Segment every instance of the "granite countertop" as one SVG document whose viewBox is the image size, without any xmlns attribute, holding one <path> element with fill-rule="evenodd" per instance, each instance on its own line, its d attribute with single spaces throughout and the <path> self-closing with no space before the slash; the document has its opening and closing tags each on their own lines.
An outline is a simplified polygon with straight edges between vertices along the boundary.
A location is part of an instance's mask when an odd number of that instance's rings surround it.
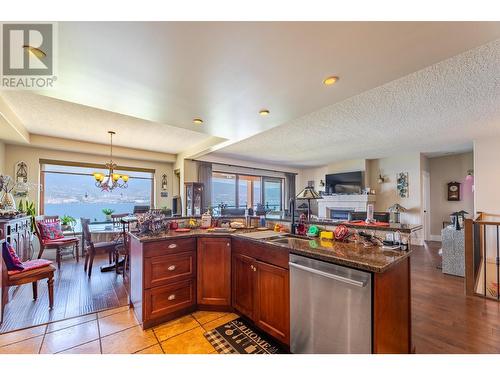
<svg viewBox="0 0 500 375">
<path fill-rule="evenodd" d="M 201 237 L 212 237 L 216 236 L 223 237 L 235 237 L 247 240 L 281 248 L 287 248 L 290 253 L 304 256 L 332 263 L 346 266 L 367 271 L 380 273 L 385 271 L 397 263 L 410 255 L 412 251 L 387 250 L 377 246 L 366 248 L 361 243 L 347 242 L 341 242 L 329 240 L 312 239 L 285 235 L 288 240 L 287 243 L 281 243 L 271 242 L 263 238 L 252 238 L 244 235 L 246 234 L 256 232 L 256 229 L 239 229 L 234 232 L 209 232 L 203 229 L 194 229 L 189 232 L 184 232 L 166 231 L 158 234 L 146 235 L 130 234 L 142 242 L 149 242 L 182 238 Z M 283 234 L 275 232 L 269 231 L 269 236 L 278 236 Z"/>
<path fill-rule="evenodd" d="M 363 222 L 354 222 L 317 218 L 319 219 L 313 219 L 306 221 L 306 224 L 312 224 L 324 226 L 331 226 L 344 225 L 351 228 L 370 230 L 393 231 L 398 231 L 406 233 L 414 232 L 423 228 L 421 224 L 410 224 L 392 223 L 388 223 L 388 225 L 368 225 Z M 273 215 L 271 216 L 266 216 L 266 220 L 273 221 L 278 221 L 291 222 L 291 218 L 289 216 L 279 215 Z"/>
</svg>

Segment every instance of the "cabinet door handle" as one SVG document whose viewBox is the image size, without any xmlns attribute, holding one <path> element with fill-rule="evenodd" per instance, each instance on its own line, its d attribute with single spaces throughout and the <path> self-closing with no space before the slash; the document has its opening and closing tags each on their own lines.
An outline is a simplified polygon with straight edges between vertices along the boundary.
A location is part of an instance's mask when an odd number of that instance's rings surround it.
<svg viewBox="0 0 500 375">
<path fill-rule="evenodd" d="M 171 249 L 178 247 L 177 246 L 177 244 L 171 244 L 167 247 Z"/>
<path fill-rule="evenodd" d="M 167 268 L 169 269 L 167 270 L 172 271 L 176 269 L 176 266 L 174 265 L 172 265 Z"/>
<path fill-rule="evenodd" d="M 228 248 L 230 245 L 229 241 L 226 245 Z"/>
<path fill-rule="evenodd" d="M 175 299 L 177 297 L 175 296 L 177 295 L 173 294 L 169 296 L 168 297 L 169 302 L 170 301 Z"/>
</svg>

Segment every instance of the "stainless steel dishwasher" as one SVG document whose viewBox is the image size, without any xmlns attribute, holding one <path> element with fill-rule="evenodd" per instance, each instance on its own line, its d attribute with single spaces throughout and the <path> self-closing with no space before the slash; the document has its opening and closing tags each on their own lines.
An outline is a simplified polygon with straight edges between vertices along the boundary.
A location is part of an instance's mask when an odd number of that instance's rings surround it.
<svg viewBox="0 0 500 375">
<path fill-rule="evenodd" d="M 371 314 L 371 274 L 369 273 L 301 256 L 291 254 L 289 263 L 290 269 L 290 312 L 291 336 L 290 349 L 292 353 L 372 353 Z"/>
</svg>

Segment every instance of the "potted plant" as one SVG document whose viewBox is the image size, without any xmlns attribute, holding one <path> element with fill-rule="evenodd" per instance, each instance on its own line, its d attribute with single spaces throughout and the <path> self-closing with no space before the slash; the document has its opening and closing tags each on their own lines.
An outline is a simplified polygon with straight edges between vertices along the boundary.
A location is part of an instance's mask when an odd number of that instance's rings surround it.
<svg viewBox="0 0 500 375">
<path fill-rule="evenodd" d="M 72 216 L 66 215 L 64 215 L 60 217 L 61 225 L 61 229 L 64 231 L 72 230 L 74 224 L 75 225 L 76 224 L 76 220 Z"/>
<path fill-rule="evenodd" d="M 106 221 L 110 221 L 112 220 L 111 216 L 114 212 L 114 210 L 113 209 L 105 208 L 103 209 L 102 210 L 102 211 L 104 214 L 106 218 Z"/>
</svg>

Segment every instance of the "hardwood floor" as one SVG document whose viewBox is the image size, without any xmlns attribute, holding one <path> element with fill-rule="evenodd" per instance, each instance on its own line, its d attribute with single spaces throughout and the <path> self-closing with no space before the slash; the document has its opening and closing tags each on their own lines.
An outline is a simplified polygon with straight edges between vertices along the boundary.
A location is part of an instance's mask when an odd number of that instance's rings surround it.
<svg viewBox="0 0 500 375">
<path fill-rule="evenodd" d="M 438 251 L 441 245 L 439 242 L 430 242 L 425 246 L 415 247 L 411 260 L 412 264 L 412 306 L 413 340 L 417 353 L 500 353 L 500 303 L 478 297 L 466 297 L 464 293 L 464 278 L 445 275 L 436 267 L 440 262 Z"/>
<path fill-rule="evenodd" d="M 38 301 L 32 301 L 32 285 L 28 284 L 17 287 L 11 287 L 9 293 L 9 302 L 6 306 L 4 314 L 4 321 L 0 326 L 1 333 L 86 314 L 106 309 L 119 307 L 127 304 L 127 293 L 122 276 L 113 272 L 103 273 L 99 272 L 99 266 L 108 263 L 107 255 L 96 257 L 90 281 L 83 270 L 84 262 L 81 258 L 79 264 L 68 254 L 63 259 L 61 270 L 55 272 L 54 285 L 55 304 L 53 310 L 48 309 L 48 293 L 46 280 L 40 281 L 38 287 Z M 52 252 L 48 252 L 44 257 L 51 259 Z"/>
</svg>

